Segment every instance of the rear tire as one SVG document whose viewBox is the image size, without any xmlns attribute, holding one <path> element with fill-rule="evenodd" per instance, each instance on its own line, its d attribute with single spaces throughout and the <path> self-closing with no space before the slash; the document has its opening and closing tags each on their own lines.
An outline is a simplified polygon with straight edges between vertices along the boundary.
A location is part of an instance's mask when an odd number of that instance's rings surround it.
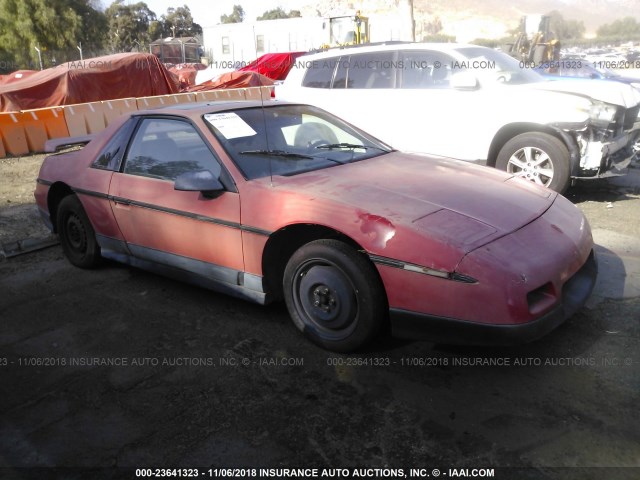
<svg viewBox="0 0 640 480">
<path fill-rule="evenodd" d="M 82 268 L 93 268 L 99 264 L 101 257 L 100 247 L 95 237 L 95 232 L 84 210 L 80 201 L 76 195 L 67 195 L 60 203 L 57 210 L 57 216 L 56 220 L 58 233 L 61 245 L 65 254 L 71 263 L 76 266 Z"/>
<path fill-rule="evenodd" d="M 565 192 L 569 185 L 570 179 L 570 158 L 569 151 L 560 140 L 546 133 L 537 132 L 521 134 L 508 141 L 499 152 L 496 161 L 496 168 L 533 182 L 547 187 L 559 193 Z"/>
<path fill-rule="evenodd" d="M 297 250 L 288 261 L 284 274 L 283 283 L 285 301 L 291 317 L 296 327 L 312 341 L 323 348 L 338 352 L 351 352 L 361 347 L 371 340 L 379 331 L 387 315 L 388 310 L 385 292 L 376 270 L 367 258 L 343 242 L 330 239 L 323 239 L 310 242 Z"/>
</svg>

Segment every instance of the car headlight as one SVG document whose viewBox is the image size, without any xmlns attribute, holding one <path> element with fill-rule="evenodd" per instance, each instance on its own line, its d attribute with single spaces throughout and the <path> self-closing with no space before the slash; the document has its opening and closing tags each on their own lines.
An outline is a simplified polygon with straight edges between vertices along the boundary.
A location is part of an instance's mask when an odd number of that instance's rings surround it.
<svg viewBox="0 0 640 480">
<path fill-rule="evenodd" d="M 606 126 L 611 123 L 614 119 L 616 115 L 617 111 L 617 107 L 613 105 L 608 104 L 601 102 L 594 102 L 591 106 L 589 111 L 589 115 L 592 122 L 597 125 Z"/>
</svg>

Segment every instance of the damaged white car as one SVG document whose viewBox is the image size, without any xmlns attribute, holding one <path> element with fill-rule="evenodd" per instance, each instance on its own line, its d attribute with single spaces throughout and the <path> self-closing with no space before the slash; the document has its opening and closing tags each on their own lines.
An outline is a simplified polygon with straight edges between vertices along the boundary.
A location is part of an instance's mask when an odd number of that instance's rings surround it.
<svg viewBox="0 0 640 480">
<path fill-rule="evenodd" d="M 565 191 L 573 179 L 587 179 L 623 174 L 635 154 L 633 147 L 640 134 L 640 92 L 628 85 L 601 81 L 547 81 L 528 66 L 500 52 L 480 46 L 453 44 L 396 44 L 343 48 L 300 57 L 283 84 L 276 89 L 276 99 L 315 104 L 340 116 L 400 150 L 438 155 L 493 166 L 561 192 Z"/>
</svg>

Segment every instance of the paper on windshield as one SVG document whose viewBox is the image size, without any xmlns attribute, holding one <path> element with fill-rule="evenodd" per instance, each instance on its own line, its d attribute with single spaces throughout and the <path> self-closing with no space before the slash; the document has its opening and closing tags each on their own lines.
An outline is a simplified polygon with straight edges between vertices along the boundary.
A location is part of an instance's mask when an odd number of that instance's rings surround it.
<svg viewBox="0 0 640 480">
<path fill-rule="evenodd" d="M 226 139 L 232 139 L 252 136 L 258 133 L 240 117 L 235 112 L 226 112 L 224 113 L 206 114 L 204 117 L 206 121 L 216 128 Z"/>
</svg>

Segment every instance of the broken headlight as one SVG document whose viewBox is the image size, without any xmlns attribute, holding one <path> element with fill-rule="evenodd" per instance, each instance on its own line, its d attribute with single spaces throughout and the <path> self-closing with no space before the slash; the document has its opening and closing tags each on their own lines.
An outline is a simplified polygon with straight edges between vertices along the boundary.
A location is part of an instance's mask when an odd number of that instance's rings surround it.
<svg viewBox="0 0 640 480">
<path fill-rule="evenodd" d="M 605 127 L 614 121 L 617 111 L 617 107 L 613 105 L 602 102 L 593 102 L 589 110 L 589 114 L 591 121 L 594 125 Z"/>
</svg>

